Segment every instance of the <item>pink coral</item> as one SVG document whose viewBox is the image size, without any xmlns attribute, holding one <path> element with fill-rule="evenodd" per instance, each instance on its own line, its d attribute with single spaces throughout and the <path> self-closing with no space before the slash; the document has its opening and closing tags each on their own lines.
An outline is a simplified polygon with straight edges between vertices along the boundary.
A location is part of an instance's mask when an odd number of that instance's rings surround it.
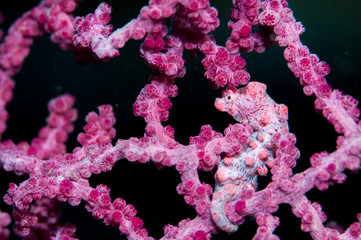
<svg viewBox="0 0 361 240">
<path fill-rule="evenodd" d="M 118 24 L 110 14 L 118 15 L 117 5 L 102 3 L 93 12 L 83 17 L 74 17 L 73 11 L 92 2 L 80 3 L 76 0 L 44 0 L 17 19 L 4 36 L 0 46 L 0 166 L 6 171 L 24 177 L 11 179 L 3 201 L 13 208 L 12 226 L 5 206 L 0 213 L 0 238 L 7 239 L 13 225 L 15 234 L 30 239 L 68 239 L 87 238 L 81 234 L 82 224 L 87 225 L 87 231 L 91 232 L 90 222 L 77 221 L 78 214 L 73 215 L 72 219 L 60 218 L 63 207 L 85 205 L 85 209 L 100 223 L 111 226 L 129 239 L 189 239 L 206 240 L 212 237 L 226 239 L 222 232 L 242 234 L 242 224 L 249 224 L 254 219 L 256 228 L 249 232 L 257 239 L 278 239 L 278 235 L 284 237 L 282 226 L 287 225 L 282 216 L 284 204 L 291 207 L 286 210 L 301 221 L 300 229 L 315 239 L 359 239 L 361 234 L 361 216 L 355 208 L 344 226 L 327 220 L 327 203 L 314 201 L 313 192 L 335 188 L 330 186 L 343 183 L 360 169 L 361 145 L 358 100 L 331 87 L 325 80 L 331 68 L 300 41 L 300 36 L 305 30 L 302 24 L 296 21 L 286 0 L 234 0 L 229 23 L 230 35 L 223 47 L 214 32 L 220 24 L 217 9 L 206 0 L 151 0 L 130 17 L 136 17 L 120 28 L 114 29 Z M 253 62 L 244 52 L 264 52 L 275 43 L 284 48 L 283 56 L 295 77 L 299 79 L 305 95 L 315 97 L 315 109 L 322 114 L 337 132 L 336 149 L 318 147 L 322 141 L 311 144 L 311 153 L 298 160 L 308 142 L 322 134 L 319 128 L 327 124 L 313 122 L 307 126 L 312 135 L 304 140 L 302 131 L 295 129 L 293 119 L 300 118 L 300 124 L 306 125 L 312 113 L 301 111 L 306 104 L 286 107 L 287 98 L 280 97 L 298 88 L 283 89 L 270 81 L 271 70 L 264 71 L 265 77 L 256 77 L 252 65 L 262 70 L 262 64 Z M 72 89 L 79 98 L 79 104 L 71 94 L 64 94 L 50 101 L 47 107 L 50 113 L 45 125 L 31 142 L 25 132 L 39 128 L 38 121 L 32 122 L 33 117 L 46 115 L 37 112 L 37 96 L 50 92 L 47 87 L 58 93 Z M 39 84 L 34 76 L 31 81 L 22 81 L 21 70 L 28 71 L 27 66 L 36 62 L 32 57 L 40 49 L 46 49 L 45 57 L 38 59 L 44 71 L 53 58 L 62 70 L 60 74 L 46 74 L 46 81 Z M 215 108 L 232 116 L 235 121 L 204 106 L 210 106 L 217 94 L 209 94 L 196 80 L 202 76 L 189 78 L 186 72 L 192 72 L 191 61 L 186 51 L 203 59 L 194 69 L 204 68 L 204 75 L 213 89 L 226 87 L 221 98 L 216 99 Z M 71 50 L 79 62 L 110 60 L 105 64 L 81 66 L 78 73 L 69 60 L 59 59 L 52 54 L 43 39 L 35 39 L 49 33 L 51 40 L 63 50 Z M 153 71 L 146 84 L 136 80 L 148 73 L 140 67 L 133 71 L 135 59 L 130 40 L 142 41 L 139 54 Z M 13 97 L 15 79 L 18 88 L 31 82 L 23 93 L 14 92 L 25 99 L 21 106 L 8 104 Z M 86 121 L 82 131 L 74 122 L 78 115 L 84 116 Z M 168 198 L 167 187 L 184 198 Z M 164 226 L 163 233 L 152 228 L 158 220 Z M 16 113 L 24 114 L 22 122 L 15 125 Z M 184 96 L 192 100 L 182 113 Z M 94 108 L 94 103 L 101 104 L 97 112 L 82 113 Z M 145 121 L 141 122 L 127 114 L 126 109 Z M 266 62 L 272 68 L 279 67 L 276 60 Z M 299 139 L 289 132 L 288 120 Z M 101 73 L 93 83 L 93 75 L 97 68 Z M 111 72 L 117 74 L 116 81 L 109 82 Z M 157 168 L 162 170 L 153 175 L 151 163 Z M 171 220 L 168 215 L 175 210 L 178 216 Z M 178 206 L 175 202 L 189 206 L 188 211 Z M 21 133 L 21 137 L 8 135 L 12 131 Z M 185 94 L 186 79 L 192 80 Z M 190 114 L 193 108 L 199 105 L 197 114 Z M 109 85 L 110 90 L 102 91 L 101 85 Z M 156 218 L 163 212 L 166 220 Z M 302 166 L 310 156 L 309 166 Z M 33 68 L 30 74 L 36 74 L 39 69 Z M 4 9 L 4 21 L 9 17 Z M 183 138 L 190 135 L 189 144 Z M 105 232 L 99 238 L 109 238 Z M 69 138 L 68 151 L 64 144 Z M 117 99 L 110 105 L 111 96 Z M 78 114 L 73 105 L 82 110 Z M 78 135 L 71 135 L 74 128 Z M 88 103 L 92 107 L 85 110 Z"/>
</svg>

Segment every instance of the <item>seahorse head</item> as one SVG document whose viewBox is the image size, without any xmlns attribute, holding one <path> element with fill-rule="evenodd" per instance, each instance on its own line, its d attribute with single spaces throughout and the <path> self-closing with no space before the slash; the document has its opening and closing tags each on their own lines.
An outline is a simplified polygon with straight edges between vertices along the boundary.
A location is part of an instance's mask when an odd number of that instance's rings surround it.
<svg viewBox="0 0 361 240">
<path fill-rule="evenodd" d="M 227 112 L 238 121 L 242 123 L 248 115 L 259 110 L 262 105 L 269 99 L 268 95 L 266 93 L 266 85 L 262 83 L 256 82 L 250 82 L 247 86 L 237 89 L 233 87 L 229 87 L 224 91 L 222 93 L 222 98 L 217 98 L 215 102 L 215 107 L 220 111 Z"/>
</svg>

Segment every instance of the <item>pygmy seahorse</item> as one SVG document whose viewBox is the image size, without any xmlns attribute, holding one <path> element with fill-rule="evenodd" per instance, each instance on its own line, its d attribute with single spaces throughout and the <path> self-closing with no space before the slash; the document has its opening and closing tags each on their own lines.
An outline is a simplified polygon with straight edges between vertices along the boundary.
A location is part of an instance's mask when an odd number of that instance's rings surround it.
<svg viewBox="0 0 361 240">
<path fill-rule="evenodd" d="M 277 133 L 288 134 L 288 108 L 283 104 L 277 104 L 266 94 L 266 85 L 258 82 L 251 82 L 246 86 L 239 89 L 232 87 L 227 88 L 222 94 L 223 98 L 217 98 L 215 102 L 215 106 L 218 110 L 229 113 L 234 119 L 243 124 L 250 125 L 253 129 L 253 133 L 247 146 L 244 146 L 241 152 L 232 156 L 227 156 L 223 157 L 218 166 L 215 176 L 216 185 L 212 198 L 211 211 L 212 217 L 217 226 L 224 231 L 230 232 L 234 232 L 238 229 L 238 225 L 231 222 L 226 215 L 224 207 L 226 203 L 239 198 L 242 190 L 247 189 L 256 190 L 257 186 L 257 174 L 262 175 L 266 175 L 268 170 L 267 167 L 272 168 L 274 164 L 275 158 L 276 147 L 273 141 L 273 136 Z"/>
</svg>

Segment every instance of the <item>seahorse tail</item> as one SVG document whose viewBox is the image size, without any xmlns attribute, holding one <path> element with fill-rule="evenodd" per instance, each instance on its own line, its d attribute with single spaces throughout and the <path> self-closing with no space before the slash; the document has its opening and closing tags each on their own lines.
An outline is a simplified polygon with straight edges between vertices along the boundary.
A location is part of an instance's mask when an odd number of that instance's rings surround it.
<svg viewBox="0 0 361 240">
<path fill-rule="evenodd" d="M 223 186 L 216 191 L 215 191 L 212 198 L 211 207 L 211 212 L 212 218 L 216 225 L 222 230 L 230 233 L 235 232 L 238 230 L 238 225 L 232 223 L 225 214 L 224 207 L 226 203 L 232 200 L 232 198 L 228 192 L 227 191 L 225 186 Z"/>
</svg>

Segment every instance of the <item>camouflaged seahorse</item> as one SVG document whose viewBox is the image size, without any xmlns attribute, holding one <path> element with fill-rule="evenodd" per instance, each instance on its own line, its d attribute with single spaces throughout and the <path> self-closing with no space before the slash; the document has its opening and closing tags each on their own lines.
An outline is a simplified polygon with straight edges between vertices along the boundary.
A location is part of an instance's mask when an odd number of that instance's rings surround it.
<svg viewBox="0 0 361 240">
<path fill-rule="evenodd" d="M 215 104 L 216 108 L 221 111 L 228 112 L 236 120 L 241 123 L 250 125 L 253 129 L 253 133 L 248 144 L 241 153 L 231 156 L 225 156 L 218 165 L 218 168 L 215 176 L 216 184 L 212 199 L 211 209 L 212 217 L 217 226 L 221 229 L 228 232 L 235 232 L 239 226 L 231 222 L 225 214 L 224 206 L 228 202 L 239 198 L 241 191 L 245 189 L 257 190 L 257 174 L 263 175 L 267 174 L 267 167 L 272 168 L 274 164 L 275 153 L 276 147 L 272 140 L 275 133 L 288 134 L 288 110 L 286 106 L 282 104 L 276 104 L 266 93 L 266 85 L 258 82 L 251 82 L 245 87 L 238 89 L 232 87 L 228 88 L 222 93 L 223 97 L 216 99 Z"/>
</svg>

